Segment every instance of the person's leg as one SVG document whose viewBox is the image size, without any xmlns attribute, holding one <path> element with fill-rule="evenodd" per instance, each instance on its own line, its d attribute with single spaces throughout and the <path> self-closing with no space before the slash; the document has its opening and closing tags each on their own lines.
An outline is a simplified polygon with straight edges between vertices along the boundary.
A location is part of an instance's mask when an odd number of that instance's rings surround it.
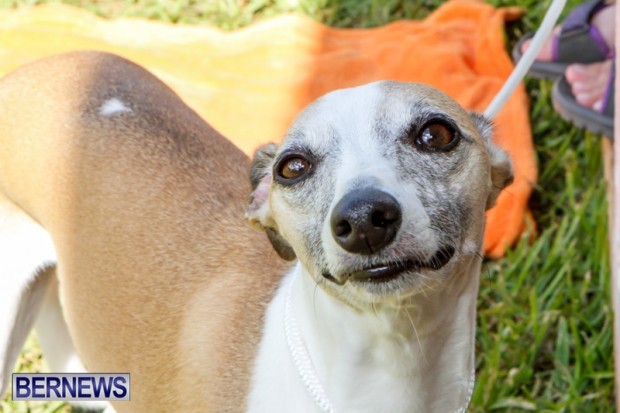
<svg viewBox="0 0 620 413">
<path fill-rule="evenodd" d="M 613 49 L 615 45 L 615 4 L 611 4 L 610 6 L 604 8 L 595 14 L 590 21 L 591 25 L 596 28 L 601 35 L 602 39 L 609 48 Z M 554 30 L 552 35 L 545 43 L 541 49 L 537 58 L 537 60 L 544 61 L 551 61 L 553 56 L 553 37 L 557 36 L 561 30 L 561 26 L 557 26 Z M 525 53 L 531 42 L 531 40 L 526 40 L 521 47 L 521 51 Z"/>
<path fill-rule="evenodd" d="M 614 86 L 615 93 L 614 97 L 615 101 L 615 108 L 616 112 L 614 115 L 614 122 L 617 122 L 620 117 L 620 79 L 616 75 L 616 83 Z M 616 191 L 620 186 L 620 165 L 616 166 L 617 174 L 617 180 Z M 620 132 L 617 127 L 614 130 L 615 134 L 614 138 L 614 142 L 620 142 Z M 616 20 L 614 26 L 615 27 L 620 24 L 620 8 L 616 12 Z M 620 146 L 616 144 L 616 162 L 620 162 Z M 620 31 L 616 31 L 615 36 L 615 44 L 620 44 Z M 615 57 L 616 61 L 616 67 L 620 67 L 620 56 L 617 52 Z M 616 197 L 617 202 L 615 207 L 620 208 L 620 190 Z M 620 268 L 616 268 L 618 271 L 618 275 L 620 278 Z M 618 241 L 620 244 L 620 232 L 618 235 Z M 620 383 L 620 375 L 616 380 Z M 620 216 L 618 216 L 618 220 L 620 221 Z M 618 264 L 620 264 L 620 260 L 618 260 Z M 617 397 L 620 401 L 620 396 Z M 619 224 L 618 228 L 620 228 Z"/>
<path fill-rule="evenodd" d="M 612 287 L 611 297 L 613 310 L 615 314 L 613 325 L 614 337 L 614 344 L 616 411 L 620 411 L 620 298 L 620 256 L 617 252 L 620 247 L 620 144 L 620 128 L 615 128 L 614 133 L 614 156 L 612 178 L 610 184 L 612 187 L 610 191 L 611 195 L 609 201 L 611 212 L 610 226 L 611 230 L 610 241 L 610 251 L 616 251 L 611 253 Z M 615 96 L 615 117 L 619 120 L 620 112 L 620 99 L 617 93 Z M 620 10 L 616 11 L 616 24 L 620 24 Z M 620 67 L 620 56 L 616 53 L 616 67 Z M 616 90 L 620 90 L 620 78 L 616 77 Z M 620 40 L 620 31 L 616 33 L 616 45 Z"/>
<path fill-rule="evenodd" d="M 618 116 L 620 116 L 620 101 L 619 95 L 615 94 L 615 119 L 620 119 Z M 615 30 L 615 27 L 620 24 L 620 9 L 618 9 L 615 14 L 614 29 Z M 619 128 L 615 128 L 615 134 L 614 138 L 615 142 L 620 142 L 620 132 Z M 620 31 L 615 31 L 614 45 L 620 43 Z M 616 67 L 620 67 L 620 56 L 616 53 L 615 57 Z M 616 76 L 615 80 L 615 84 L 616 90 L 620 90 L 618 88 L 620 85 L 620 78 Z M 617 174 L 619 179 L 616 182 L 620 183 L 620 167 L 617 168 L 618 173 Z M 616 153 L 620 155 L 620 150 L 616 149 Z M 620 383 L 620 377 L 618 377 L 616 382 Z M 615 158 L 620 162 L 620 156 Z M 620 393 L 618 393 L 618 398 L 620 401 Z M 618 207 L 620 208 L 620 203 L 617 203 Z M 620 200 L 620 196 L 616 197 Z"/>
</svg>

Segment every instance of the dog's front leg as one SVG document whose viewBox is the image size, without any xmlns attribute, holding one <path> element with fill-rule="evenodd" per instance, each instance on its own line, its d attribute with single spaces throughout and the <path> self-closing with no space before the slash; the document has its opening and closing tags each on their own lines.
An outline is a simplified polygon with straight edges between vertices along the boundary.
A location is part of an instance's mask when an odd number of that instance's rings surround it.
<svg viewBox="0 0 620 413">
<path fill-rule="evenodd" d="M 54 249 L 46 232 L 27 215 L 4 198 L 0 198 L 0 396 L 6 391 L 11 372 L 37 316 L 50 280 L 53 276 L 55 259 Z"/>
</svg>

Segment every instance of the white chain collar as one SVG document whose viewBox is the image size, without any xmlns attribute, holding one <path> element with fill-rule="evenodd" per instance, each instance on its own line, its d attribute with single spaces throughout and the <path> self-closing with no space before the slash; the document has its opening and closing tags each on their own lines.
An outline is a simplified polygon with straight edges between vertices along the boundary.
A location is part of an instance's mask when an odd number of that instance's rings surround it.
<svg viewBox="0 0 620 413">
<path fill-rule="evenodd" d="M 285 335 L 289 351 L 295 365 L 298 374 L 308 392 L 320 408 L 323 413 L 337 413 L 336 409 L 332 406 L 322 385 L 318 377 L 300 333 L 296 319 L 293 314 L 291 308 L 291 303 L 292 289 L 295 281 L 299 276 L 295 273 L 287 289 L 284 310 L 284 323 Z M 469 381 L 467 399 L 464 405 L 457 409 L 455 413 L 465 413 L 470 403 L 473 392 L 475 381 L 475 370 L 472 370 Z"/>
</svg>

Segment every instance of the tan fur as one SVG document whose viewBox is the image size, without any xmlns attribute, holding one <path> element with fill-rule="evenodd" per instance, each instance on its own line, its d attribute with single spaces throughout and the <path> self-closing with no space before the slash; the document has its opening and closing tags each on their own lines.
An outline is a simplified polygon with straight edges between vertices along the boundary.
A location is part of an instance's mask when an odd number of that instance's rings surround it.
<svg viewBox="0 0 620 413">
<path fill-rule="evenodd" d="M 118 402 L 114 406 L 118 412 L 237 412 L 243 409 L 265 307 L 286 265 L 273 251 L 264 234 L 254 231 L 244 220 L 244 210 L 250 190 L 247 177 L 249 162 L 246 156 L 201 119 L 166 86 L 143 69 L 119 57 L 97 52 L 77 52 L 43 60 L 18 70 L 0 81 L 0 192 L 51 232 L 57 253 L 61 298 L 72 338 L 87 369 L 94 372 L 131 372 L 131 402 Z M 110 98 L 120 99 L 132 111 L 103 117 L 97 111 Z"/>
</svg>

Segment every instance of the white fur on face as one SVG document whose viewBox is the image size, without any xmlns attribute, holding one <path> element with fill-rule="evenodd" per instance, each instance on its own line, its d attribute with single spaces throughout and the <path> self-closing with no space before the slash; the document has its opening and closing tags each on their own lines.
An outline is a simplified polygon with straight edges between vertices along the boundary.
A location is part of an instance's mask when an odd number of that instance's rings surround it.
<svg viewBox="0 0 620 413">
<path fill-rule="evenodd" d="M 292 246 L 300 260 L 317 281 L 324 281 L 321 274 L 329 273 L 342 280 L 355 271 L 402 262 L 429 262 L 442 251 L 452 250 L 456 253 L 444 268 L 433 270 L 423 267 L 417 275 L 410 272 L 393 282 L 372 286 L 347 283 L 341 287 L 322 283 L 342 296 L 375 302 L 377 295 L 408 295 L 421 289 L 420 283 L 445 280 L 462 254 L 471 256 L 478 254 L 481 242 L 485 204 L 490 186 L 488 151 L 470 115 L 455 102 L 436 90 L 421 85 L 377 82 L 364 86 L 332 92 L 308 107 L 295 122 L 275 157 L 275 162 L 291 153 L 307 158 L 313 164 L 312 171 L 302 181 L 289 185 L 274 184 L 271 188 L 269 213 L 279 232 Z M 354 191 L 362 188 L 381 191 L 393 197 L 401 207 L 402 223 L 392 243 L 372 254 L 357 254 L 344 250 L 333 238 L 330 217 L 337 203 Z M 453 149 L 435 152 L 420 149 L 414 141 L 426 123 L 447 120 L 455 126 L 458 143 Z"/>
<path fill-rule="evenodd" d="M 402 225 L 396 237 L 387 251 L 380 256 L 382 260 L 392 259 L 399 260 L 413 247 L 427 249 L 430 257 L 439 247 L 435 234 L 429 230 L 431 222 L 418 196 L 418 190 L 415 183 L 403 181 L 397 174 L 393 161 L 383 156 L 380 146 L 382 142 L 374 137 L 372 131 L 368 130 L 361 133 L 342 134 L 340 166 L 332 173 L 335 182 L 333 199 L 329 209 L 330 213 L 341 199 L 358 188 L 367 187 L 376 188 L 394 197 L 402 209 Z M 344 251 L 336 242 L 333 236 L 329 219 L 325 220 L 322 230 L 322 242 L 330 272 L 339 273 L 361 266 L 367 258 Z"/>
</svg>

